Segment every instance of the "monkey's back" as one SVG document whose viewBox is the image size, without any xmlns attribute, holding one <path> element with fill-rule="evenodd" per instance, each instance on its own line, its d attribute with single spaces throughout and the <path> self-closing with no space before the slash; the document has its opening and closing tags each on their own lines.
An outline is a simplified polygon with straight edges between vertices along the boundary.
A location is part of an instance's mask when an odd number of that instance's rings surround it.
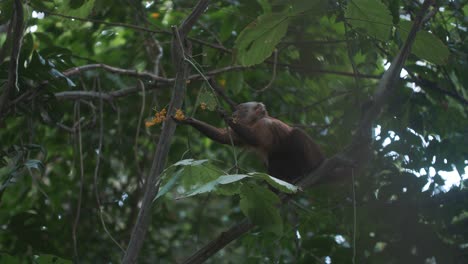
<svg viewBox="0 0 468 264">
<path fill-rule="evenodd" d="M 268 173 L 272 176 L 289 182 L 293 182 L 302 176 L 316 169 L 324 161 L 324 156 L 317 144 L 303 130 L 294 127 L 289 134 L 285 137 L 272 149 L 268 155 Z"/>
</svg>

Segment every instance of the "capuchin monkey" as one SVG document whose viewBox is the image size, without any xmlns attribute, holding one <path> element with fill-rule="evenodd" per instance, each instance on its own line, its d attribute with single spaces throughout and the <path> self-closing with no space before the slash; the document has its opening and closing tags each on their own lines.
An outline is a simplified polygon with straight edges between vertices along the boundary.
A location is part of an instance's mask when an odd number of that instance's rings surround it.
<svg viewBox="0 0 468 264">
<path fill-rule="evenodd" d="M 324 156 L 317 144 L 302 130 L 298 128 L 292 127 L 279 120 L 269 116 L 264 104 L 259 102 L 248 102 L 237 105 L 235 110 L 232 116 L 228 116 L 224 111 L 220 111 L 222 116 L 226 121 L 229 127 L 227 128 L 217 128 L 206 123 L 192 118 L 188 118 L 181 120 L 174 119 L 177 123 L 192 126 L 209 138 L 222 144 L 232 144 L 238 146 L 248 147 L 255 150 L 259 155 L 267 168 L 268 174 L 276 178 L 292 183 L 296 182 L 299 178 L 319 167 L 324 160 Z"/>
</svg>

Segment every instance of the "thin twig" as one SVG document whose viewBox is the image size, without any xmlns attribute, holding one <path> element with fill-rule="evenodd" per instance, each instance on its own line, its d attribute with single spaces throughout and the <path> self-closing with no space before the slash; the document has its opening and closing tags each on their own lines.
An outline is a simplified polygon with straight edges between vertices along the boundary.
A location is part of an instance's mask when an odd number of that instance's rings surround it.
<svg viewBox="0 0 468 264">
<path fill-rule="evenodd" d="M 44 10 L 30 3 L 30 5 L 32 5 L 34 9 L 38 11 L 47 14 L 45 15 L 55 16 L 72 20 L 74 20 L 86 22 L 91 22 L 93 23 L 107 25 L 115 27 L 121 27 L 133 29 L 135 30 L 148 32 L 153 33 L 160 33 L 167 34 L 167 31 L 159 29 L 151 29 L 144 27 L 139 26 L 125 23 L 115 22 L 110 22 L 102 20 L 95 19 L 89 18 L 85 18 L 67 15 L 57 13 L 46 10 Z"/>
<path fill-rule="evenodd" d="M 92 70 L 96 69 L 101 68 L 112 73 L 113 73 L 132 76 L 140 78 L 147 78 L 160 82 L 173 82 L 173 80 L 166 78 L 164 78 L 148 72 L 138 72 L 135 70 L 131 70 L 119 68 L 104 64 L 100 63 L 98 64 L 91 64 L 75 67 L 64 71 L 63 74 L 68 77 L 71 76 L 78 74 L 84 71 Z"/>
<path fill-rule="evenodd" d="M 277 72 L 278 55 L 278 51 L 276 48 L 274 51 L 274 52 L 273 71 L 272 76 L 269 82 L 266 86 L 261 89 L 256 91 L 258 93 L 259 93 L 263 92 L 271 87 L 274 82 L 276 78 Z"/>
<path fill-rule="evenodd" d="M 64 71 L 63 74 L 68 77 L 70 77 L 88 70 L 93 70 L 101 68 L 112 73 L 137 77 L 140 78 L 146 78 L 151 79 L 157 82 L 166 83 L 173 83 L 175 80 L 175 78 L 165 78 L 152 73 L 146 72 L 138 72 L 134 70 L 123 69 L 100 63 L 98 64 L 91 64 L 80 66 L 75 67 Z M 200 73 L 191 75 L 187 78 L 190 80 L 194 80 L 203 79 L 207 76 L 211 76 L 223 73 L 225 72 L 241 70 L 248 68 L 249 67 L 238 65 L 233 65 L 217 69 L 212 70 L 200 75 Z"/>
<path fill-rule="evenodd" d="M 142 100 L 141 104 L 140 113 L 138 121 L 137 126 L 135 137 L 135 141 L 133 149 L 134 149 L 134 155 L 136 167 L 138 171 L 139 176 L 143 173 L 139 163 L 138 154 L 138 140 L 140 133 L 140 129 L 142 122 L 145 109 L 146 100 L 145 98 L 146 96 L 145 87 L 144 83 L 140 80 L 138 80 L 139 86 L 141 87 L 142 95 Z"/>
<path fill-rule="evenodd" d="M 77 241 L 76 232 L 78 227 L 81 211 L 81 207 L 83 194 L 84 178 L 84 172 L 83 157 L 82 146 L 81 123 L 79 120 L 81 119 L 80 114 L 80 103 L 78 100 L 75 104 L 75 120 L 78 120 L 78 126 L 77 132 L 75 135 L 75 139 L 78 138 L 78 148 L 80 177 L 80 181 L 78 199 L 76 212 L 75 219 L 73 225 L 72 233 L 74 252 L 74 258 L 76 262 L 79 262 L 78 248 Z"/>
<path fill-rule="evenodd" d="M 98 209 L 98 213 L 102 227 L 107 235 L 113 242 L 115 244 L 120 248 L 123 253 L 125 251 L 120 244 L 115 239 L 107 228 L 106 224 L 103 217 L 103 209 L 100 198 L 99 193 L 98 177 L 100 168 L 100 163 L 102 155 L 103 137 L 104 132 L 103 109 L 103 99 L 104 98 L 100 97 L 99 104 L 99 140 L 96 158 L 96 164 L 94 174 L 94 188 L 96 201 Z M 99 77 L 97 79 L 97 87 L 100 94 L 102 90 Z"/>
</svg>

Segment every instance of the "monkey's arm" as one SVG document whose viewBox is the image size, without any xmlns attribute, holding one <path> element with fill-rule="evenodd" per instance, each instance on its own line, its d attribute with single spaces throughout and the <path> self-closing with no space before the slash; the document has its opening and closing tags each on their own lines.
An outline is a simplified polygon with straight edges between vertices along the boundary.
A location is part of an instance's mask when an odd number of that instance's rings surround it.
<svg viewBox="0 0 468 264">
<path fill-rule="evenodd" d="M 229 129 L 217 128 L 206 123 L 193 118 L 187 118 L 183 120 L 177 120 L 173 118 L 178 124 L 189 125 L 193 127 L 206 136 L 211 139 L 219 143 L 224 144 L 233 144 L 237 146 L 243 143 L 239 138 L 239 136 L 234 133 Z"/>
</svg>

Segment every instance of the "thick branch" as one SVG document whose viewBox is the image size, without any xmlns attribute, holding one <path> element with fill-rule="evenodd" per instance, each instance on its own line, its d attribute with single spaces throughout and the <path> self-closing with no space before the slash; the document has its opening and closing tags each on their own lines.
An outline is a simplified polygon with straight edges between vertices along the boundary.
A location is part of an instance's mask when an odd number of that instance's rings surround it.
<svg viewBox="0 0 468 264">
<path fill-rule="evenodd" d="M 206 1 L 200 0 L 189 15 L 182 23 L 179 27 L 178 29 L 181 39 L 181 40 L 185 40 L 192 28 L 195 24 L 201 15 L 202 14 L 204 13 L 208 6 L 209 1 Z"/>
<path fill-rule="evenodd" d="M 412 28 L 405 43 L 398 54 L 392 62 L 391 66 L 384 74 L 379 82 L 378 87 L 374 95 L 374 100 L 371 106 L 367 110 L 359 124 L 358 132 L 349 146 L 343 152 L 325 160 L 320 167 L 308 175 L 298 182 L 298 186 L 304 189 L 313 185 L 326 176 L 336 168 L 349 166 L 348 157 L 359 163 L 363 161 L 357 160 L 361 155 L 363 149 L 365 149 L 370 141 L 369 132 L 373 123 L 376 119 L 389 98 L 391 92 L 395 82 L 399 79 L 399 75 L 406 59 L 409 54 L 417 32 L 421 26 L 423 17 L 433 0 L 426 0 L 423 5 L 419 14 L 416 18 Z M 224 232 L 197 252 L 187 259 L 184 263 L 201 263 L 231 242 L 250 230 L 252 226 L 248 228 L 241 228 L 245 225 L 246 219 L 244 221 Z M 229 236 L 229 240 L 221 239 Z"/>
<path fill-rule="evenodd" d="M 17 88 L 18 76 L 18 61 L 20 52 L 23 33 L 23 8 L 21 0 L 15 0 L 14 5 L 14 16 L 12 20 L 13 34 L 13 41 L 12 50 L 10 58 L 9 71 L 8 76 L 8 80 L 0 97 L 0 118 L 3 114 L 3 111 L 6 105 L 10 95 L 13 90 Z"/>
<path fill-rule="evenodd" d="M 139 214 L 131 235 L 130 241 L 122 261 L 124 264 L 131 263 L 136 263 L 140 251 L 151 220 L 151 208 L 152 202 L 158 191 L 160 180 L 160 175 L 164 168 L 166 158 L 169 151 L 170 143 L 176 127 L 176 123 L 172 120 L 168 119 L 164 123 L 154 157 L 151 169 L 146 181 L 146 188 Z M 184 29 L 183 34 L 176 35 L 181 38 L 173 38 L 173 46 L 178 46 L 180 51 L 174 54 L 173 58 L 177 59 L 176 70 L 177 70 L 173 92 L 168 112 L 171 115 L 175 114 L 176 109 L 181 109 L 186 87 L 186 83 L 190 69 L 184 54 L 191 55 L 191 45 L 184 47 L 178 44 L 184 45 L 187 35 L 191 28 L 191 26 L 202 14 L 208 5 L 209 0 L 200 0 L 190 15 L 179 28 Z"/>
</svg>

